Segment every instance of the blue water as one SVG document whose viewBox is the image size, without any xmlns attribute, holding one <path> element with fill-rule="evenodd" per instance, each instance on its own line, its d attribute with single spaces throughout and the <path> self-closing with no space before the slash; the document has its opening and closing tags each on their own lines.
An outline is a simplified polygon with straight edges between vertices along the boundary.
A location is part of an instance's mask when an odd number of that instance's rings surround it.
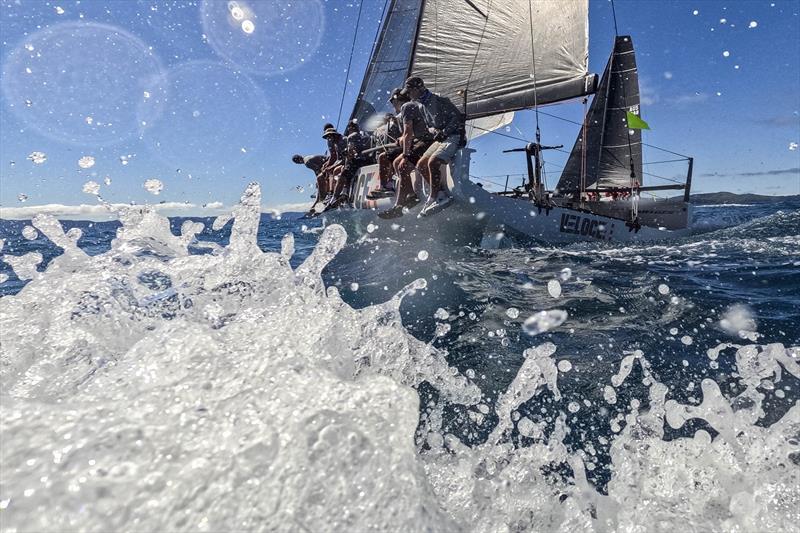
<svg viewBox="0 0 800 533">
<path fill-rule="evenodd" d="M 729 306 L 742 303 L 753 315 L 762 344 L 779 343 L 789 346 L 800 344 L 800 205 L 797 201 L 745 206 L 696 206 L 692 235 L 679 241 L 618 247 L 588 243 L 557 247 L 531 244 L 511 249 L 488 251 L 472 247 L 369 238 L 353 239 L 323 272 L 327 283 L 338 287 L 344 300 L 357 309 L 386 300 L 417 278 L 426 277 L 429 288 L 403 302 L 404 325 L 415 336 L 426 341 L 434 337 L 437 309 L 445 309 L 450 330 L 434 342 L 447 352 L 447 360 L 472 379 L 490 397 L 506 390 L 533 341 L 519 326 L 533 311 L 564 309 L 570 316 L 562 326 L 536 337 L 536 344 L 549 340 L 559 346 L 555 359 L 571 361 L 572 369 L 559 383 L 563 391 L 577 392 L 592 405 L 581 406 L 580 414 L 567 419 L 571 432 L 564 442 L 575 450 L 598 435 L 610 434 L 609 420 L 627 411 L 629 399 L 647 397 L 638 372 L 619 389 L 616 407 L 603 402 L 603 387 L 627 351 L 642 350 L 650 362 L 654 376 L 670 387 L 670 398 L 693 405 L 701 402 L 700 381 L 709 376 L 731 397 L 740 392 L 730 360 L 714 363 L 705 352 L 720 343 L 739 341 L 717 325 Z M 319 221 L 310 222 L 290 216 L 277 220 L 263 215 L 257 240 L 263 251 L 279 251 L 281 237 L 290 231 L 295 237 L 294 267 L 309 255 L 317 241 Z M 41 235 L 30 241 L 21 236 L 25 221 L 0 221 L 0 238 L 6 239 L 3 254 L 20 255 L 36 251 L 44 256 L 40 271 L 62 251 Z M 76 227 L 84 231 L 78 245 L 92 256 L 107 251 L 120 223 L 64 221 L 65 230 Z M 444 429 L 468 444 L 481 444 L 493 422 L 477 428 L 462 405 L 446 407 Z M 567 406 L 544 389 L 521 407 L 520 413 L 552 430 L 555 411 L 567 411 Z M 770 396 L 765 404 L 766 416 L 759 422 L 767 425 L 781 417 L 800 397 L 800 383 L 787 373 L 782 384 L 785 397 Z M 589 480 L 601 487 L 608 478 L 607 449 L 595 444 L 599 467 L 589 473 Z M 230 223 L 218 231 L 210 230 L 212 219 L 194 219 L 206 224 L 198 239 L 227 245 Z M 0 271 L 9 277 L 0 287 L 0 295 L 9 296 L 25 287 L 6 263 L 0 263 Z M 691 434 L 701 426 L 714 435 L 715 431 L 697 418 L 678 430 L 667 429 L 666 439 Z M 548 293 L 547 283 L 558 278 L 563 292 L 556 299 Z M 436 390 L 423 385 L 419 391 L 423 400 L 436 397 Z M 507 437 L 517 445 L 526 446 L 527 438 L 514 432 Z M 171 219 L 172 230 L 177 236 L 184 218 Z M 430 254 L 424 262 L 417 255 L 423 247 Z M 519 318 L 508 316 L 509 308 L 519 309 Z"/>
</svg>

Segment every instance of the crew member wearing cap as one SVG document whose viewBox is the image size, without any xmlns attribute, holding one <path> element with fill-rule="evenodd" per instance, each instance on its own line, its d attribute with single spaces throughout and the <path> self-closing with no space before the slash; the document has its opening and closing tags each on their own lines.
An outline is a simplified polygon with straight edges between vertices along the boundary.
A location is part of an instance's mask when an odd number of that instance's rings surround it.
<svg viewBox="0 0 800 533">
<path fill-rule="evenodd" d="M 464 137 L 464 117 L 455 105 L 448 98 L 432 93 L 426 88 L 422 79 L 414 76 L 407 79 L 405 83 L 404 90 L 412 100 L 420 104 L 425 123 L 433 136 L 434 141 L 421 157 L 416 167 L 428 183 L 430 192 L 428 200 L 418 216 L 424 217 L 446 207 L 452 202 L 452 198 L 441 186 L 441 165 L 448 163 L 463 145 Z M 404 156 L 412 155 L 404 152 Z"/>
<path fill-rule="evenodd" d="M 318 203 L 324 199 L 327 193 L 327 180 L 321 172 L 326 160 L 325 155 L 312 155 L 304 156 L 297 154 L 292 156 L 292 161 L 297 164 L 302 165 L 314 172 L 316 180 L 317 190 L 317 194 L 315 200 L 307 214 L 311 215 L 315 213 L 315 208 Z"/>
<path fill-rule="evenodd" d="M 399 177 L 398 192 L 395 205 L 391 208 L 377 215 L 381 218 L 388 219 L 402 216 L 405 209 L 409 209 L 419 203 L 419 199 L 414 190 L 411 175 L 420 159 L 433 143 L 433 139 L 428 129 L 421 106 L 418 102 L 409 101 L 403 104 L 400 113 L 400 119 L 403 126 L 403 134 L 400 139 L 401 155 L 394 160 L 394 167 Z"/>
<path fill-rule="evenodd" d="M 391 94 L 389 100 L 396 113 L 386 115 L 386 123 L 377 129 L 375 133 L 376 145 L 391 144 L 395 146 L 385 148 L 378 154 L 379 174 L 380 183 L 379 188 L 372 191 L 367 195 L 367 199 L 377 199 L 395 194 L 394 186 L 391 180 L 394 171 L 393 162 L 402 152 L 400 145 L 400 140 L 402 133 L 402 121 L 400 113 L 403 104 L 410 101 L 409 97 L 402 93 L 402 88 L 396 88 Z"/>
<path fill-rule="evenodd" d="M 326 210 L 333 209 L 349 201 L 349 193 L 352 182 L 361 167 L 373 163 L 369 156 L 362 155 L 363 152 L 371 147 L 371 136 L 360 129 L 357 120 L 352 120 L 344 130 L 345 150 L 344 162 L 341 166 L 337 166 L 333 173 L 335 182 L 332 201 L 326 206 Z"/>
<path fill-rule="evenodd" d="M 343 136 L 338 132 L 332 124 L 326 124 L 322 137 L 327 141 L 328 147 L 328 159 L 323 166 L 321 171 L 327 184 L 326 190 L 328 194 L 324 201 L 329 204 L 334 198 L 332 192 L 334 190 L 335 178 L 341 171 L 345 160 L 346 154 L 347 143 Z"/>
</svg>

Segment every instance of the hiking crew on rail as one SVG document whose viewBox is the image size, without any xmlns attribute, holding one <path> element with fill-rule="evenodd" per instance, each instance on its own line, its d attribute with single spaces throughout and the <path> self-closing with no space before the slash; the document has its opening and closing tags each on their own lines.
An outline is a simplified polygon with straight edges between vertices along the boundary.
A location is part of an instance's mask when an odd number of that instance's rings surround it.
<svg viewBox="0 0 800 533">
<path fill-rule="evenodd" d="M 361 131 L 356 121 L 349 123 L 343 136 L 330 124 L 326 124 L 323 136 L 328 142 L 328 158 L 318 175 L 318 198 L 308 215 L 316 214 L 315 207 L 323 193 L 321 187 L 326 187 L 325 211 L 351 202 L 351 188 L 360 168 L 377 161 L 379 165 L 380 187 L 367 195 L 370 200 L 394 194 L 390 173 L 394 170 L 399 179 L 394 207 L 378 214 L 381 218 L 389 219 L 401 216 L 417 204 L 427 188 L 427 198 L 418 218 L 431 215 L 450 205 L 453 200 L 441 182 L 441 166 L 449 164 L 457 152 L 466 144 L 464 116 L 450 99 L 431 92 L 420 77 L 412 76 L 406 80 L 403 88 L 394 90 L 389 100 L 398 114 L 385 116 L 385 123 L 372 134 Z M 415 192 L 411 173 L 416 169 L 422 177 L 425 186 Z M 395 146 L 386 142 L 398 133 L 397 122 L 402 132 Z M 379 152 L 376 158 L 373 154 L 373 150 Z"/>
</svg>

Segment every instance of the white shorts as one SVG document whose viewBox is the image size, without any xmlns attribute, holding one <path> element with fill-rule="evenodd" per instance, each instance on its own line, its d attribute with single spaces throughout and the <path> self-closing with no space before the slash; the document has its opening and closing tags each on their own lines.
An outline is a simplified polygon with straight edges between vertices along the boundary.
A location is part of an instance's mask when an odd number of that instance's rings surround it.
<svg viewBox="0 0 800 533">
<path fill-rule="evenodd" d="M 434 141 L 421 157 L 422 158 L 438 159 L 445 162 L 449 162 L 460 148 L 461 142 L 461 136 L 457 134 L 448 136 L 444 141 Z"/>
</svg>

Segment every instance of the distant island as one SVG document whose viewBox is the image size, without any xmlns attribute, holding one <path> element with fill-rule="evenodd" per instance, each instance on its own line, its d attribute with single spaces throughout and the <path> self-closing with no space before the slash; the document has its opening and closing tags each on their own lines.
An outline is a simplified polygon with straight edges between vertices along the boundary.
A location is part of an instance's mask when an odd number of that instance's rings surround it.
<svg viewBox="0 0 800 533">
<path fill-rule="evenodd" d="M 690 199 L 691 203 L 698 204 L 712 205 L 729 204 L 760 204 L 790 201 L 800 201 L 800 195 L 794 195 L 776 196 L 753 194 L 739 194 L 728 192 L 716 192 L 714 193 L 707 193 L 691 194 Z"/>
</svg>

